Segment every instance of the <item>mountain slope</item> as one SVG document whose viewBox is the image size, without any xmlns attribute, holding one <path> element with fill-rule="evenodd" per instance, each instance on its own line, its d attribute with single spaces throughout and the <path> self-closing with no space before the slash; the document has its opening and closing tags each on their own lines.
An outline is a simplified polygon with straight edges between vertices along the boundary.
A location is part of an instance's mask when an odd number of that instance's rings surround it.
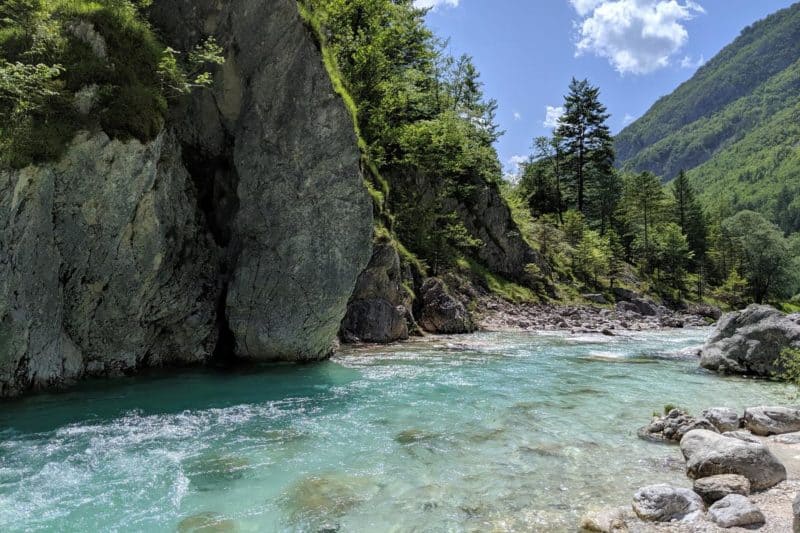
<svg viewBox="0 0 800 533">
<path fill-rule="evenodd" d="M 800 97 L 800 2 L 746 28 L 739 37 L 669 96 L 663 97 L 641 118 L 623 130 L 617 137 L 616 146 L 620 162 L 635 170 L 650 170 L 670 180 L 682 169 L 693 169 L 713 159 L 738 158 L 742 150 L 734 150 L 731 156 L 724 156 L 753 132 L 765 128 L 776 116 L 793 108 Z M 696 175 L 708 179 L 715 179 L 712 168 L 723 168 L 716 163 Z M 751 147 L 748 157 L 753 156 Z"/>
</svg>

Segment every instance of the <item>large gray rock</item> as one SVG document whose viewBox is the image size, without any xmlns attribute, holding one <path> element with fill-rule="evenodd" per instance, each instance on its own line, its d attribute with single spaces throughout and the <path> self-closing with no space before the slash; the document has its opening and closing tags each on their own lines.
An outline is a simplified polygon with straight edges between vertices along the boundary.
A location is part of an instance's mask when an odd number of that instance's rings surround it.
<svg viewBox="0 0 800 533">
<path fill-rule="evenodd" d="M 419 323 L 424 330 L 432 333 L 449 334 L 460 334 L 475 331 L 476 327 L 464 305 L 451 294 L 446 284 L 440 278 L 429 278 L 423 284 L 421 289 L 422 307 Z"/>
<path fill-rule="evenodd" d="M 711 505 L 708 514 L 712 521 L 723 528 L 740 527 L 746 527 L 760 525 L 765 523 L 765 517 L 761 510 L 756 506 L 745 496 L 737 494 L 732 494 Z"/>
<path fill-rule="evenodd" d="M 412 300 L 411 295 L 403 284 L 403 275 L 399 256 L 393 244 L 389 242 L 379 242 L 374 244 L 372 257 L 369 264 L 359 277 L 339 333 L 341 339 L 345 342 L 367 342 L 386 343 L 406 339 L 409 335 L 408 319 L 414 320 L 410 315 Z"/>
<path fill-rule="evenodd" d="M 734 474 L 726 474 L 702 478 L 695 480 L 693 488 L 695 492 L 701 496 L 705 502 L 710 504 L 722 499 L 731 494 L 737 494 L 745 496 L 750 495 L 750 483 L 748 479 L 743 476 Z"/>
<path fill-rule="evenodd" d="M 238 357 L 260 360 L 313 360 L 328 356 L 359 274 L 369 261 L 372 250 L 372 203 L 363 185 L 358 147 L 351 117 L 340 96 L 335 93 L 314 38 L 300 18 L 295 0 L 156 0 L 150 15 L 174 48 L 188 50 L 206 35 L 214 35 L 226 51 L 226 63 L 216 75 L 213 90 L 196 92 L 177 128 L 195 179 L 211 189 L 212 219 L 219 245 L 224 249 L 225 324 Z"/>
<path fill-rule="evenodd" d="M 706 430 L 694 430 L 686 434 L 681 441 L 680 446 L 687 463 L 687 474 L 691 479 L 696 479 L 723 474 L 738 474 L 748 479 L 752 490 L 758 491 L 767 489 L 786 479 L 786 468 L 762 443 L 753 443 L 725 436 Z"/>
<path fill-rule="evenodd" d="M 636 492 L 633 501 L 633 510 L 640 519 L 652 522 L 670 522 L 674 521 L 689 522 L 701 518 L 704 510 L 704 505 L 701 497 L 689 489 L 674 487 L 667 484 L 661 484 L 645 487 Z"/>
<path fill-rule="evenodd" d="M 793 500 L 792 504 L 793 520 L 793 527 L 794 533 L 800 533 L 800 493 L 798 493 Z"/>
<path fill-rule="evenodd" d="M 711 422 L 716 429 L 722 433 L 735 431 L 739 429 L 741 424 L 741 418 L 736 410 L 728 408 L 723 408 L 718 407 L 706 409 L 701 413 L 701 417 Z"/>
<path fill-rule="evenodd" d="M 800 431 L 800 409 L 784 407 L 756 407 L 745 409 L 744 418 L 745 427 L 754 434 L 764 436 L 791 433 Z"/>
<path fill-rule="evenodd" d="M 0 174 L 0 390 L 5 397 L 29 390 L 61 385 L 84 375 L 113 375 L 141 367 L 204 362 L 216 343 L 215 312 L 214 254 L 198 224 L 190 180 L 181 163 L 180 150 L 172 136 L 164 133 L 151 143 L 110 141 L 106 134 L 79 135 L 60 162 Z"/>
<path fill-rule="evenodd" d="M 156 0 L 150 13 L 165 39 L 176 49 L 187 50 L 212 33 L 226 50 L 226 63 L 217 73 L 213 90 L 198 91 L 174 112 L 172 127 L 150 143 L 110 141 L 104 134 L 80 135 L 63 158 L 55 163 L 0 173 L 0 396 L 63 384 L 81 376 L 118 374 L 150 366 L 203 363 L 215 353 L 261 360 L 311 360 L 325 357 L 330 351 L 357 278 L 372 254 L 372 205 L 360 172 L 360 156 L 351 116 L 333 88 L 316 42 L 301 20 L 294 0 Z"/>
<path fill-rule="evenodd" d="M 733 373 L 757 375 L 770 377 L 781 371 L 777 359 L 785 348 L 800 348 L 800 324 L 780 311 L 769 306 L 752 305 L 745 310 L 724 315 L 719 321 L 713 334 L 701 351 L 701 367 L 723 373 Z"/>
</svg>

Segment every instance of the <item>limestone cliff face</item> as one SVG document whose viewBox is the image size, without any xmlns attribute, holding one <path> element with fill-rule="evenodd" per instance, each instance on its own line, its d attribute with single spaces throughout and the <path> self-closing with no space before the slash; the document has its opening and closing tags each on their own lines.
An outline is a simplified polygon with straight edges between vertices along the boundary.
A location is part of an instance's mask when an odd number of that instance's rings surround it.
<svg viewBox="0 0 800 533">
<path fill-rule="evenodd" d="M 217 230 L 226 257 L 222 270 L 231 274 L 225 285 L 225 314 L 238 356 L 257 360 L 318 359 L 328 354 L 358 275 L 371 257 L 372 206 L 362 184 L 359 153 L 351 117 L 332 87 L 315 42 L 301 22 L 295 0 L 158 0 L 151 16 L 178 49 L 187 49 L 210 34 L 228 51 L 225 67 L 213 92 L 198 93 L 177 128 L 192 171 L 207 190 L 211 183 L 216 190 L 236 189 L 236 207 L 231 206 L 225 195 L 210 194 L 211 211 L 226 216 L 208 223 Z"/>
<path fill-rule="evenodd" d="M 156 0 L 152 16 L 172 45 L 184 49 L 213 33 L 229 54 L 213 90 L 199 93 L 175 112 L 168 128 L 152 143 L 112 141 L 104 133 L 80 134 L 60 162 L 0 173 L 0 397 L 58 385 L 82 377 L 111 375 L 151 366 L 203 363 L 216 356 L 268 360 L 314 360 L 328 355 L 358 275 L 370 260 L 372 227 L 371 203 L 362 182 L 357 144 L 350 115 L 333 88 L 313 39 L 300 20 L 294 0 L 238 0 L 227 2 L 188 0 Z"/>
</svg>

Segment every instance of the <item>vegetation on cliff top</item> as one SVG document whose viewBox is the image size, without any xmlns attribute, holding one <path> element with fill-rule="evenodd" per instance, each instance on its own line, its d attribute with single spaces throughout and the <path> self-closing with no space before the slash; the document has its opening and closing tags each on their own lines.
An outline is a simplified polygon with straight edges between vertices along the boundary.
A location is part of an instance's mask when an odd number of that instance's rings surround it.
<svg viewBox="0 0 800 533">
<path fill-rule="evenodd" d="M 466 268 L 489 287 L 512 286 L 496 276 L 489 282 L 484 268 L 475 261 L 476 252 L 483 242 L 467 229 L 454 206 L 472 204 L 474 195 L 484 186 L 498 187 L 502 177 L 501 168 L 493 144 L 500 134 L 494 118 L 497 103 L 484 97 L 478 72 L 469 56 L 454 58 L 443 52 L 443 45 L 424 24 L 425 10 L 415 8 L 412 1 L 370 0 L 301 0 L 301 14 L 318 36 L 334 85 L 351 108 L 373 180 L 369 184 L 384 228 L 421 260 L 431 275 Z M 522 289 L 516 296 L 532 292 Z"/>
<path fill-rule="evenodd" d="M 78 129 L 100 127 L 112 137 L 146 140 L 154 138 L 162 129 L 168 108 L 168 99 L 196 87 L 209 85 L 212 79 L 202 66 L 222 61 L 219 47 L 209 39 L 187 54 L 181 55 L 161 43 L 142 13 L 150 0 L 5 0 L 0 7 L 0 165 L 14 167 L 58 157 Z"/>
</svg>

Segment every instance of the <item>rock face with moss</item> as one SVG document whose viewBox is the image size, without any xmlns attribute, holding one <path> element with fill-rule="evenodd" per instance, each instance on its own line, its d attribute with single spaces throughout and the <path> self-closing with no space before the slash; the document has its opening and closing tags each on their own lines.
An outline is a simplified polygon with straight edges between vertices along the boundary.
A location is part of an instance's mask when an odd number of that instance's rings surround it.
<svg viewBox="0 0 800 533">
<path fill-rule="evenodd" d="M 157 0 L 150 14 L 169 44 L 183 50 L 213 34 L 228 53 L 212 91 L 199 92 L 175 110 L 166 130 L 150 143 L 112 141 L 104 134 L 81 134 L 58 162 L 0 173 L 0 396 L 62 384 L 86 375 L 111 375 L 152 366 L 207 362 L 215 355 L 264 360 L 310 360 L 328 355 L 358 275 L 370 258 L 372 229 L 371 202 L 363 185 L 353 121 L 342 100 L 334 91 L 319 50 L 292 0 L 234 1 Z"/>
</svg>

